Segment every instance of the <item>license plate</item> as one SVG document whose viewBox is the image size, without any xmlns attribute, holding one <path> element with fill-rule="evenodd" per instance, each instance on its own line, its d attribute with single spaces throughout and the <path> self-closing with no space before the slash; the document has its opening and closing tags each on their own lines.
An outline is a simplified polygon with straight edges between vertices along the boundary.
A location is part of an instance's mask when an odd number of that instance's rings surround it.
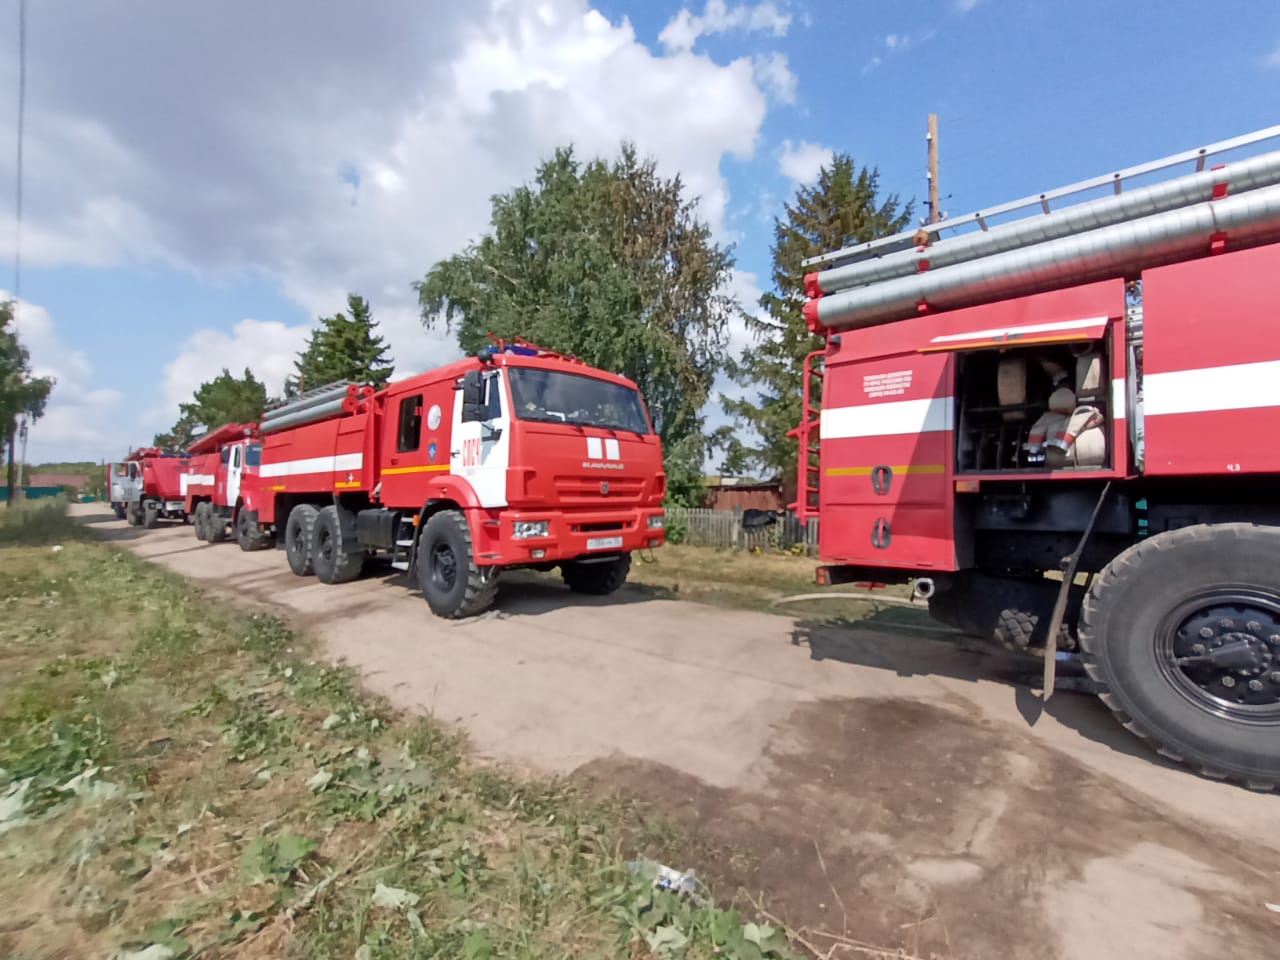
<svg viewBox="0 0 1280 960">
<path fill-rule="evenodd" d="M 593 550 L 613 549 L 622 547 L 623 539 L 620 535 L 612 537 L 603 537 L 589 538 L 587 541 L 587 550 Z"/>
<path fill-rule="evenodd" d="M 166 509 L 173 511 L 181 511 L 184 507 L 184 501 L 168 501 L 165 505 Z"/>
</svg>

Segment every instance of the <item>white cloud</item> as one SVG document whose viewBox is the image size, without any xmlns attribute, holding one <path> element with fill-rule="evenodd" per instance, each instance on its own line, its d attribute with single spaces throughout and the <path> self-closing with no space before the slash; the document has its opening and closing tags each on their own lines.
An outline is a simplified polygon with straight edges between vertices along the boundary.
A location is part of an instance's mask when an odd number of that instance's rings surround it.
<svg viewBox="0 0 1280 960">
<path fill-rule="evenodd" d="M 884 63 L 886 59 L 901 55 L 918 46 L 932 39 L 938 32 L 934 29 L 929 29 L 925 33 L 917 35 L 906 33 L 890 33 L 879 39 L 883 54 L 873 55 L 864 65 L 861 72 L 865 76 L 872 72 Z"/>
<path fill-rule="evenodd" d="M 49 0 L 32 11 L 31 29 L 40 33 L 41 83 L 31 88 L 28 109 L 24 260 L 48 266 L 163 262 L 210 277 L 250 269 L 270 278 L 313 316 L 341 309 L 348 290 L 366 295 L 392 347 L 398 374 L 424 369 L 457 356 L 451 334 L 422 329 L 410 283 L 487 228 L 491 196 L 530 179 L 538 162 L 569 142 L 581 157 L 612 152 L 627 137 L 668 176 L 679 173 L 718 239 L 725 239 L 728 191 L 719 169 L 723 157 L 752 158 L 769 101 L 794 99 L 795 81 L 783 56 L 722 62 L 684 53 L 699 36 L 734 30 L 785 34 L 791 19 L 772 2 L 733 7 L 711 0 L 700 15 L 674 18 L 664 41 L 674 55 L 657 55 L 637 40 L 629 21 L 611 22 L 584 0 L 503 0 L 354 7 L 289 0 L 270 5 L 220 4 L 203 11 L 198 32 L 182 9 L 162 0 L 140 0 L 127 10 Z M 265 320 L 244 320 L 227 330 L 195 333 L 165 371 L 164 410 L 152 409 L 148 428 L 165 428 L 200 380 L 248 364 L 271 385 L 284 377 L 307 329 Z M 15 76 L 12 53 L 0 49 L 0 88 Z M 11 193 L 0 194 L 0 224 L 12 217 Z M 0 182 L 13 174 L 11 153 L 0 153 Z M 0 142 L 12 136 L 12 118 L 0 114 Z"/>
<path fill-rule="evenodd" d="M 122 396 L 116 390 L 92 387 L 93 367 L 83 351 L 69 348 L 56 331 L 53 319 L 44 307 L 15 299 L 14 329 L 29 352 L 33 376 L 53 376 L 55 383 L 44 415 L 29 428 L 27 460 L 33 463 L 59 460 L 70 454 L 100 460 L 124 453 L 129 443 L 129 431 L 121 423 Z M 12 299 L 8 292 L 0 291 L 0 300 Z"/>
<path fill-rule="evenodd" d="M 823 167 L 831 162 L 833 153 L 831 148 L 807 141 L 802 141 L 793 147 L 792 140 L 786 139 L 778 152 L 779 168 L 782 174 L 799 185 L 809 185 L 816 181 Z"/>
<path fill-rule="evenodd" d="M 966 13 L 970 12 L 978 6 L 983 0 L 956 0 L 956 9 L 962 13 Z"/>
<path fill-rule="evenodd" d="M 757 83 L 779 102 L 789 104 L 795 103 L 798 83 L 797 78 L 790 68 L 786 53 L 776 52 L 758 55 L 752 60 Z"/>
<path fill-rule="evenodd" d="M 188 338 L 177 357 L 164 368 L 164 408 L 154 413 L 165 426 L 177 417 L 179 403 L 190 401 L 195 387 L 218 376 L 224 367 L 237 378 L 247 368 L 266 385 L 268 394 L 279 393 L 287 376 L 293 372 L 295 356 L 304 348 L 306 336 L 312 327 L 305 325 L 289 326 L 278 321 L 242 319 L 228 332 L 217 330 L 199 330 Z"/>
<path fill-rule="evenodd" d="M 734 31 L 771 33 L 777 37 L 785 36 L 792 21 L 791 14 L 782 11 L 770 0 L 753 5 L 730 6 L 723 0 L 708 0 L 701 15 L 695 14 L 688 8 L 683 8 L 668 22 L 659 35 L 659 41 L 667 51 L 690 51 L 701 37 Z"/>
<path fill-rule="evenodd" d="M 1280 42 L 1277 45 L 1265 60 L 1265 66 L 1272 69 L 1280 69 Z"/>
</svg>

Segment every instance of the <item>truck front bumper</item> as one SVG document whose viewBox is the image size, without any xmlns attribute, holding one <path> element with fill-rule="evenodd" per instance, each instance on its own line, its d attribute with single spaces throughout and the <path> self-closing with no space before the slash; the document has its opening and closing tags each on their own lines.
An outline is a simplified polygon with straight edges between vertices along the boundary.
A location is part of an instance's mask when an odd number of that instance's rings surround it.
<svg viewBox="0 0 1280 960">
<path fill-rule="evenodd" d="M 665 515 L 661 508 L 642 507 L 630 509 L 613 509 L 606 511 L 509 511 L 483 524 L 486 534 L 484 547 L 476 554 L 480 563 L 508 566 L 543 564 L 595 557 L 607 557 L 662 546 L 665 541 Z"/>
</svg>

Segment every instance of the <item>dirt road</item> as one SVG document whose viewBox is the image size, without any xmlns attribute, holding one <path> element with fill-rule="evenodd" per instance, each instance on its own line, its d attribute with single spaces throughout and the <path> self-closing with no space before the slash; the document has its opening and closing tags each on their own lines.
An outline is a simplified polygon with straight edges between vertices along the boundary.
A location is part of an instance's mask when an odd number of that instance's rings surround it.
<svg viewBox="0 0 1280 960">
<path fill-rule="evenodd" d="M 699 862 L 684 864 L 757 896 L 825 951 L 835 945 L 832 933 L 929 958 L 1262 958 L 1276 955 L 1280 916 L 1264 904 L 1280 902 L 1280 798 L 1208 781 L 1165 763 L 1119 727 L 1093 697 L 1058 693 L 1043 712 L 1037 694 L 1009 680 L 1009 665 L 930 638 L 796 622 L 790 619 L 656 599 L 634 589 L 603 601 L 585 600 L 533 579 L 505 587 L 494 612 L 464 624 L 436 620 L 407 581 L 385 575 L 335 587 L 293 577 L 280 550 L 244 554 L 233 544 L 203 545 L 188 526 L 143 531 L 81 507 L 92 527 L 164 567 L 244 599 L 275 604 L 321 637 L 331 654 L 361 668 L 369 686 L 399 705 L 464 725 L 481 754 L 625 787 L 696 826 Z"/>
</svg>

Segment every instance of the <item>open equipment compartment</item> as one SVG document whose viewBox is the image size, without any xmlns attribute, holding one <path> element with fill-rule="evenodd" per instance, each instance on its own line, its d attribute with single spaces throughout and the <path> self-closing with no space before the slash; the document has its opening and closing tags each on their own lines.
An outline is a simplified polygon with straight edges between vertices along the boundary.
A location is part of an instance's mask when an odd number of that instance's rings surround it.
<svg viewBox="0 0 1280 960">
<path fill-rule="evenodd" d="M 1102 337 L 1016 346 L 989 347 L 956 352 L 956 474 L 1041 475 L 1068 472 L 1107 470 L 1113 466 L 1114 452 L 1108 440 L 1115 411 L 1110 409 L 1111 344 L 1104 325 Z"/>
</svg>

